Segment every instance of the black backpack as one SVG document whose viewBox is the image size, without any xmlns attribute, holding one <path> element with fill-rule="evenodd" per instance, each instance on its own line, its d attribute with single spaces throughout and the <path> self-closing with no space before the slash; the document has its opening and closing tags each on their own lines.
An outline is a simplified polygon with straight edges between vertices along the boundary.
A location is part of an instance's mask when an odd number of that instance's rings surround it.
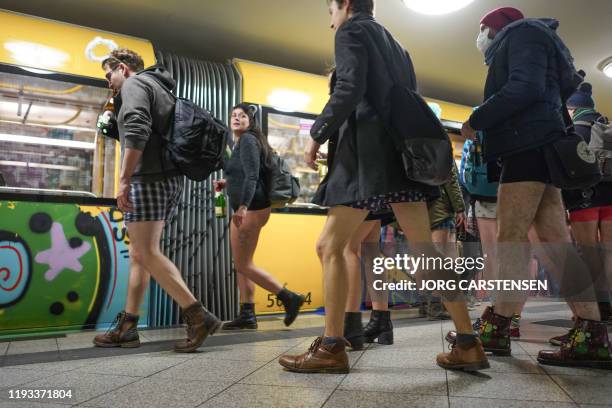
<svg viewBox="0 0 612 408">
<path fill-rule="evenodd" d="M 181 174 L 194 181 L 204 181 L 214 172 L 222 169 L 225 155 L 229 130 L 223 122 L 216 118 L 207 110 L 184 98 L 179 98 L 155 78 L 145 78 L 156 83 L 169 93 L 175 100 L 172 131 L 169 137 L 162 137 L 163 153 L 174 164 Z"/>
<path fill-rule="evenodd" d="M 223 122 L 216 118 L 208 111 L 200 107 L 191 101 L 183 98 L 176 98 L 173 122 L 173 127 L 170 139 L 165 141 L 164 146 L 167 156 L 174 164 L 180 172 L 188 178 L 195 181 L 204 181 L 214 172 L 221 169 L 223 165 L 224 154 L 226 149 L 228 129 Z"/>
<path fill-rule="evenodd" d="M 273 208 L 283 207 L 296 201 L 299 195 L 300 189 L 299 179 L 292 174 L 288 165 L 285 160 L 280 157 L 274 150 L 271 154 L 267 168 L 269 198 Z"/>
</svg>

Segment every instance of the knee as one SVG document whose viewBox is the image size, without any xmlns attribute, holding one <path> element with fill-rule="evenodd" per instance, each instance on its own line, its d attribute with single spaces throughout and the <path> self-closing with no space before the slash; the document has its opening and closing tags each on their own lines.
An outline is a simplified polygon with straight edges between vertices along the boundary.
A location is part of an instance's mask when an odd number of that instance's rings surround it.
<svg viewBox="0 0 612 408">
<path fill-rule="evenodd" d="M 316 250 L 319 257 L 322 262 L 326 262 L 336 257 L 343 257 L 346 246 L 332 239 L 322 238 L 317 242 Z"/>
<path fill-rule="evenodd" d="M 129 253 L 130 257 L 130 261 L 136 264 L 142 265 L 146 264 L 148 260 L 155 256 L 159 253 L 159 250 L 156 251 L 151 249 L 135 247 L 136 246 L 130 246 Z"/>
<path fill-rule="evenodd" d="M 524 242 L 528 241 L 528 230 L 519 226 L 513 225 L 500 225 L 497 234 L 497 240 L 500 242 Z"/>
</svg>

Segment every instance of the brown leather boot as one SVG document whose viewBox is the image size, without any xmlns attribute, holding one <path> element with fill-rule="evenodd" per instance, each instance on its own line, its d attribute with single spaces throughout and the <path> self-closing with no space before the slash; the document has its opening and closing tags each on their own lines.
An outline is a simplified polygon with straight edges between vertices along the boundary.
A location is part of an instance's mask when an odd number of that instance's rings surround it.
<svg viewBox="0 0 612 408">
<path fill-rule="evenodd" d="M 453 370 L 476 371 L 486 369 L 490 367 L 481 342 L 477 337 L 476 339 L 476 343 L 467 347 L 455 344 L 452 345 L 451 353 L 442 353 L 438 354 L 436 359 L 439 366 L 445 369 Z"/>
<path fill-rule="evenodd" d="M 343 374 L 349 372 L 349 367 L 348 356 L 344 348 L 351 345 L 346 340 L 326 345 L 322 344 L 323 337 L 317 337 L 306 353 L 299 355 L 284 355 L 279 358 L 279 364 L 289 371 L 301 373 L 328 373 Z"/>
<path fill-rule="evenodd" d="M 93 340 L 93 344 L 98 347 L 110 348 L 112 347 L 135 348 L 140 346 L 139 335 L 137 329 L 139 316 L 122 311 L 116 317 L 110 328 L 103 334 L 96 335 Z"/>
<path fill-rule="evenodd" d="M 201 346 L 204 341 L 208 336 L 213 334 L 221 327 L 222 323 L 219 319 L 202 306 L 201 302 L 197 302 L 182 311 L 184 320 L 187 325 L 186 329 L 187 339 L 177 342 L 174 349 L 175 352 L 183 353 L 194 352 L 197 348 Z"/>
</svg>

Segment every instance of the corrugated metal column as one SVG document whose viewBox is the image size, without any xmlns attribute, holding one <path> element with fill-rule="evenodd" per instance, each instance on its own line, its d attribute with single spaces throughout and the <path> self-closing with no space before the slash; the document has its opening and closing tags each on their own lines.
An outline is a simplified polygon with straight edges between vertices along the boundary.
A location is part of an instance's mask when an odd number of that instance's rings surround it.
<svg viewBox="0 0 612 408">
<path fill-rule="evenodd" d="M 221 171 L 202 182 L 195 182 L 185 179 L 183 199 L 179 206 L 179 213 L 173 222 L 165 228 L 162 240 L 162 250 L 176 264 L 188 286 L 202 303 L 220 318 L 226 320 L 232 318 L 236 315 L 238 303 L 238 292 L 235 275 L 232 271 L 232 263 L 229 239 L 229 219 L 216 219 L 214 215 L 214 195 L 212 180 L 223 177 Z M 177 83 L 175 94 L 180 97 L 184 97 L 209 110 L 218 118 L 229 124 L 230 109 L 241 101 L 241 91 L 242 79 L 233 65 L 197 61 L 158 52 L 157 56 L 158 62 L 166 67 Z M 150 326 L 155 327 L 179 324 L 179 308 L 164 291 L 153 282 L 151 290 L 150 311 Z"/>
</svg>

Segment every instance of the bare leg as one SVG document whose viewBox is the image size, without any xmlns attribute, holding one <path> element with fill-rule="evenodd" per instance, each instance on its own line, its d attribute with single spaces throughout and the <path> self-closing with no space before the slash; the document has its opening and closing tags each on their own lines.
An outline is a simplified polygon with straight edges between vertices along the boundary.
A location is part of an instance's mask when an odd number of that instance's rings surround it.
<svg viewBox="0 0 612 408">
<path fill-rule="evenodd" d="M 602 246 L 602 252 L 604 256 L 606 274 L 608 286 L 607 287 L 609 292 L 612 291 L 612 222 L 608 221 L 603 221 L 600 225 L 601 240 Z"/>
<path fill-rule="evenodd" d="M 330 208 L 323 231 L 317 243 L 317 253 L 322 263 L 323 269 L 323 281 L 325 312 L 325 337 L 342 337 L 344 330 L 344 318 L 347 296 L 348 279 L 347 266 L 344 255 L 344 250 L 367 216 L 368 211 L 341 206 Z"/>
<path fill-rule="evenodd" d="M 237 281 L 240 294 L 240 303 L 254 303 L 255 283 L 239 272 L 237 275 Z"/>
<path fill-rule="evenodd" d="M 580 264 L 576 263 L 576 267 L 582 266 L 583 270 L 572 268 L 572 270 L 566 272 L 563 268 L 555 269 L 566 273 L 564 278 L 579 282 L 579 285 L 572 284 L 571 286 L 580 287 L 585 287 L 582 292 L 592 297 L 593 301 L 573 301 L 569 299 L 573 304 L 577 316 L 585 319 L 598 321 L 601 319 L 597 303 L 594 301 L 595 297 L 593 281 L 589 275 L 589 269 L 580 258 L 576 250 L 570 245 L 571 241 L 565 223 L 565 215 L 562 202 L 560 190 L 551 186 L 547 186 L 543 194 L 542 199 L 535 220 L 535 228 L 542 242 L 563 244 L 567 245 L 562 261 L 575 263 L 575 261 L 580 261 Z M 560 256 L 552 256 L 551 259 L 559 261 Z M 588 254 L 585 258 L 589 260 Z"/>
<path fill-rule="evenodd" d="M 361 303 L 362 293 L 361 264 L 361 247 L 362 243 L 374 228 L 380 229 L 380 222 L 376 221 L 366 221 L 360 226 L 348 245 L 346 247 L 344 251 L 345 262 L 347 266 L 348 280 L 348 293 L 346 307 L 346 312 L 359 312 Z"/>
<path fill-rule="evenodd" d="M 138 315 L 141 304 L 142 305 L 146 291 L 149 285 L 150 277 L 143 265 L 137 263 L 132 260 L 130 264 L 129 275 L 128 288 L 125 311 L 128 313 Z"/>
<path fill-rule="evenodd" d="M 230 231 L 231 244 L 235 267 L 237 272 L 249 281 L 256 284 L 272 293 L 277 294 L 282 290 L 282 286 L 279 281 L 267 272 L 255 266 L 253 262 L 253 258 L 257 245 L 261 229 L 267 222 L 271 212 L 270 208 L 256 211 L 248 211 L 247 215 L 240 228 L 236 227 L 234 223 L 231 224 Z M 244 289 L 249 292 L 253 286 L 247 286 L 248 282 Z"/>
<path fill-rule="evenodd" d="M 366 279 L 366 284 L 372 303 L 372 309 L 379 311 L 388 311 L 388 291 L 374 291 L 372 285 L 373 284 Z M 364 244 L 373 245 L 378 245 L 381 238 L 381 226 L 379 221 L 377 225 L 370 230 L 370 232 L 364 240 Z M 372 259 L 365 259 L 366 266 L 366 272 L 371 271 Z M 380 276 L 384 283 L 387 281 L 387 272 L 385 271 Z M 366 273 L 366 278 L 370 275 Z"/>
<path fill-rule="evenodd" d="M 166 292 L 178 303 L 181 308 L 185 309 L 196 302 L 195 298 L 188 288 L 176 266 L 161 252 L 160 247 L 161 236 L 165 222 L 163 221 L 152 221 L 148 222 L 135 222 L 127 223 L 130 240 L 130 255 L 131 261 L 143 266 Z"/>
<path fill-rule="evenodd" d="M 437 256 L 441 256 L 440 252 L 435 250 L 431 238 L 431 234 L 427 207 L 424 202 L 406 203 L 392 204 L 393 211 L 399 224 L 404 232 L 408 241 L 424 249 L 429 248 L 427 252 L 432 254 L 437 253 Z M 443 301 L 444 305 L 451 316 L 457 329 L 457 332 L 463 334 L 472 334 L 473 330 L 465 301 Z"/>
</svg>

